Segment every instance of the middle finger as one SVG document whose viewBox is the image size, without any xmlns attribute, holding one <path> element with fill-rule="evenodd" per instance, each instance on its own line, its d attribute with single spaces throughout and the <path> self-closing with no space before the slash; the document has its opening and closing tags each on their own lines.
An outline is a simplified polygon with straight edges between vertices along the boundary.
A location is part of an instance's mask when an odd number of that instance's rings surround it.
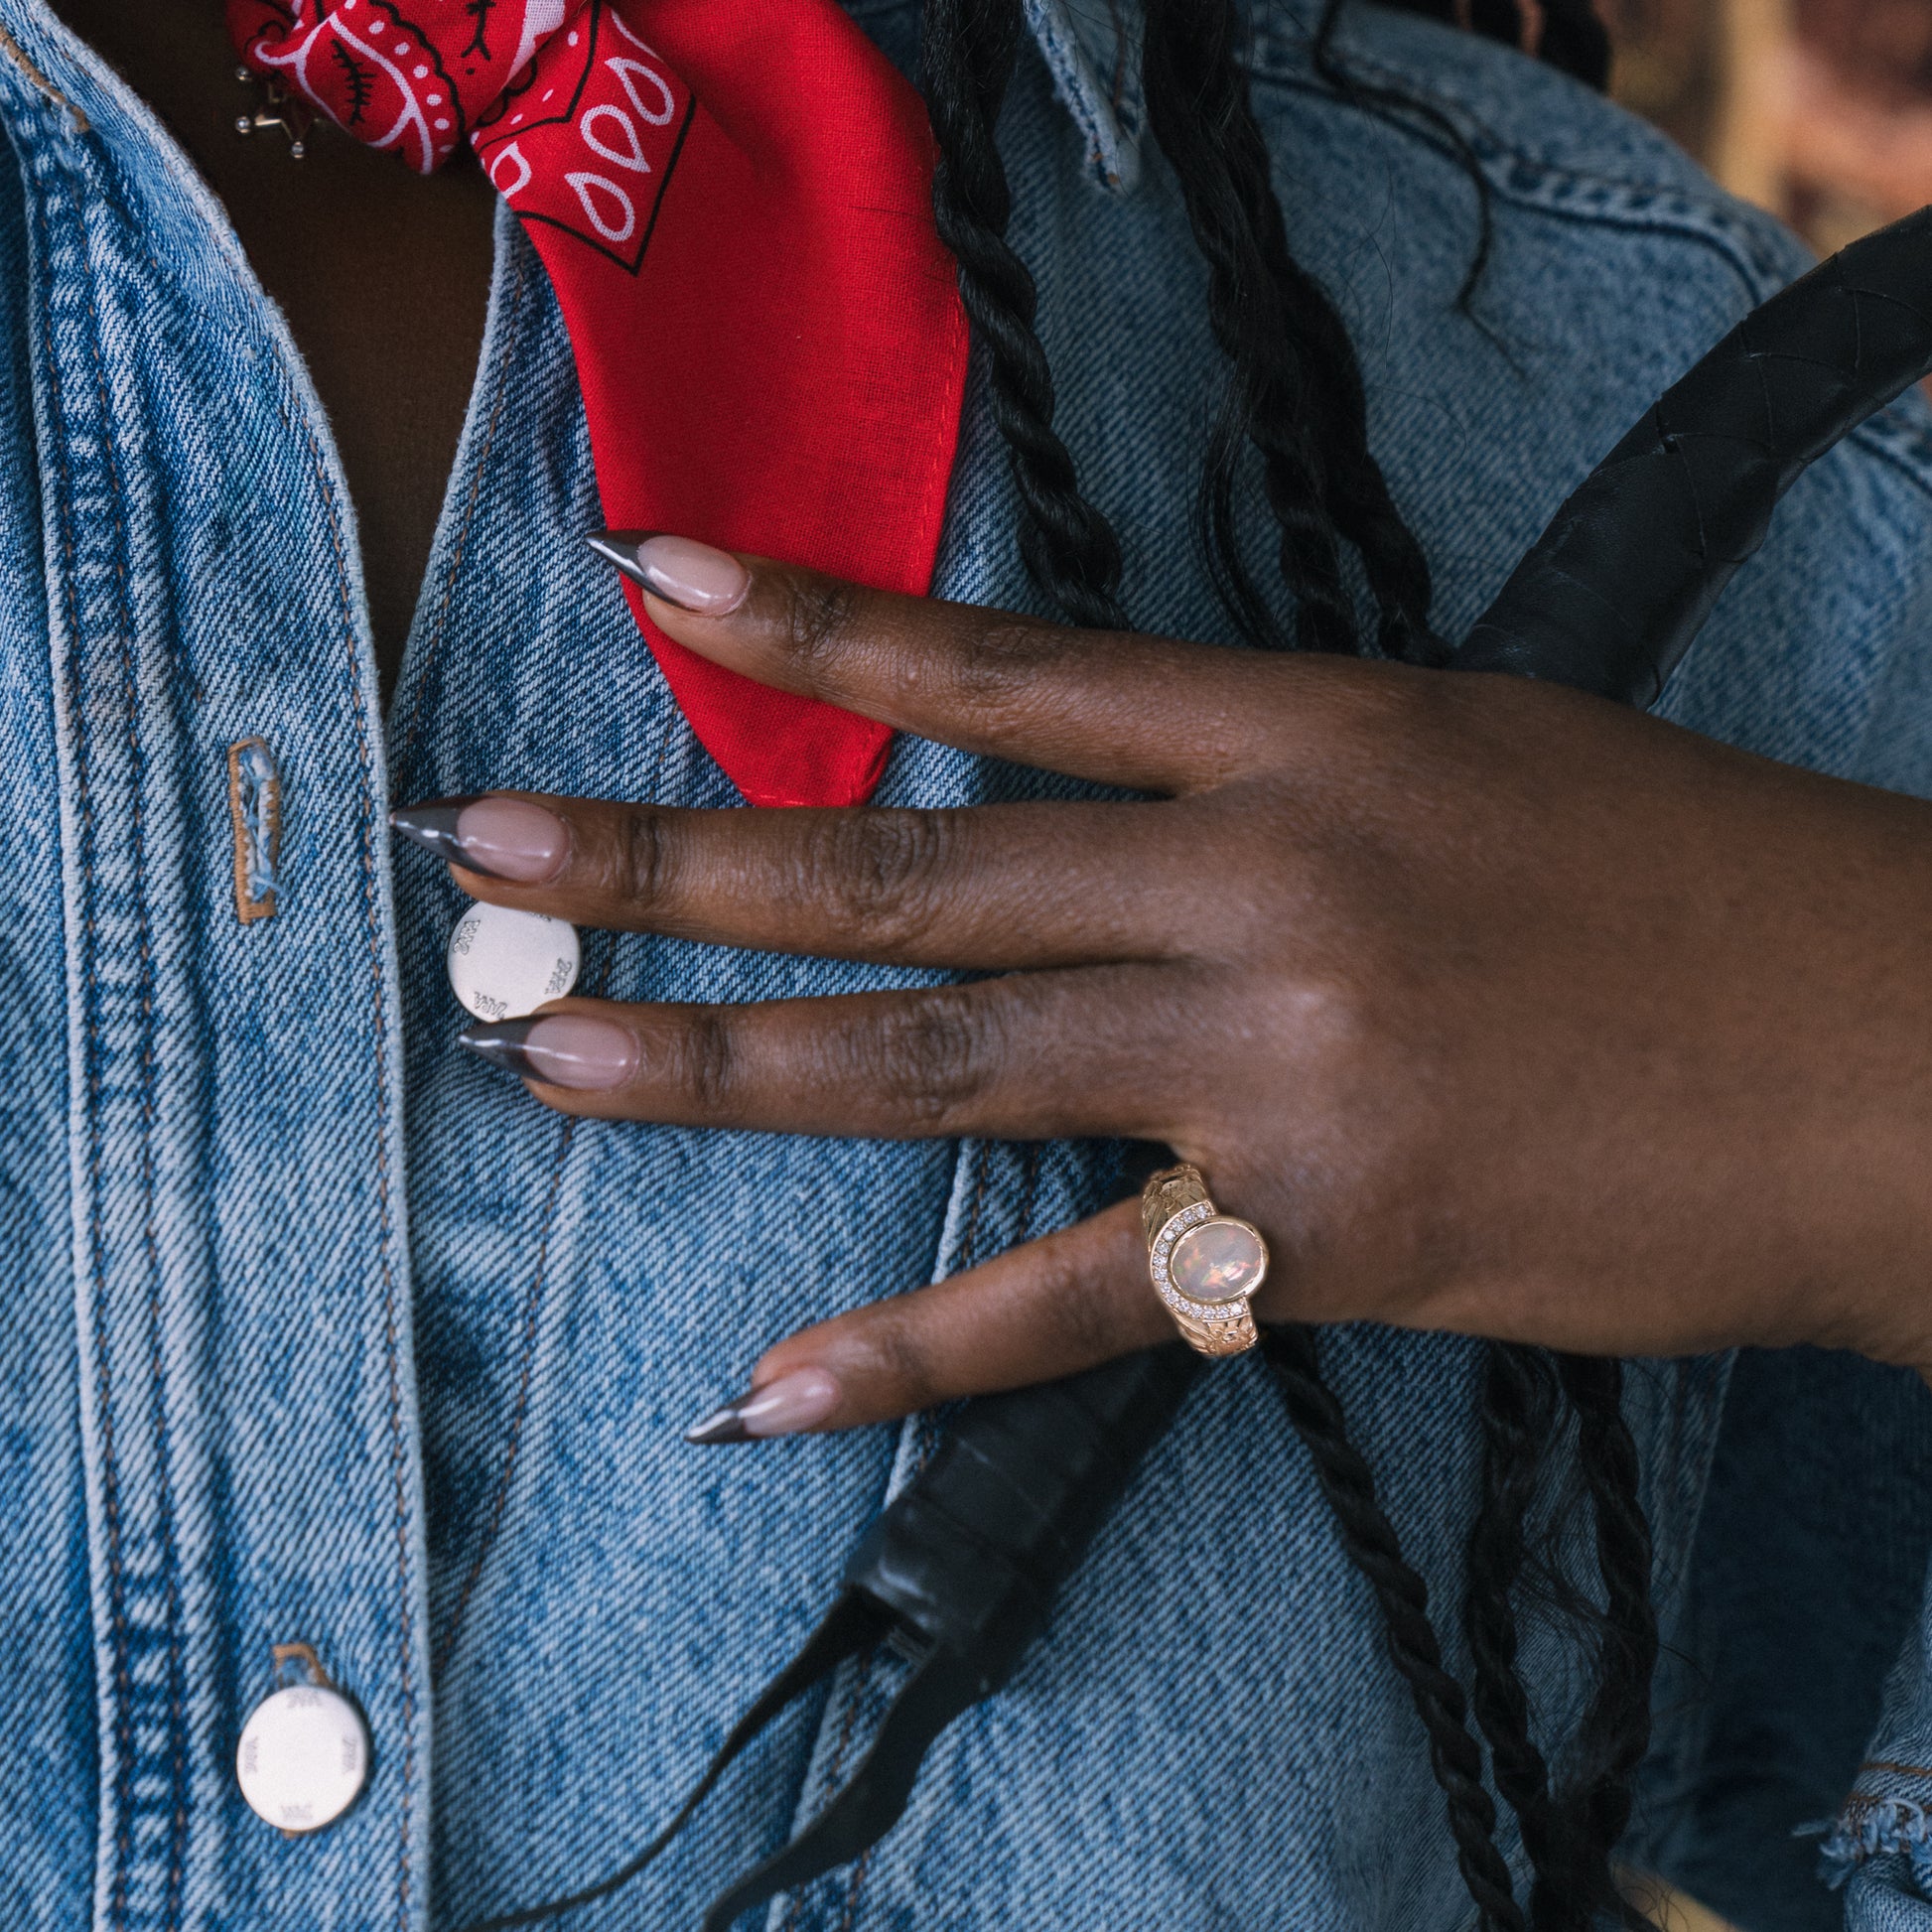
<svg viewBox="0 0 1932 1932">
<path fill-rule="evenodd" d="M 881 963 L 987 971 L 1176 956 L 1197 926 L 1183 902 L 1195 868 L 1175 862 L 1194 846 L 1182 806 L 1162 803 L 1038 802 L 940 810 L 706 810 L 518 794 L 404 808 L 396 827 L 451 862 L 458 884 L 477 897 L 604 929 L 644 931 L 728 945 Z"/>
</svg>

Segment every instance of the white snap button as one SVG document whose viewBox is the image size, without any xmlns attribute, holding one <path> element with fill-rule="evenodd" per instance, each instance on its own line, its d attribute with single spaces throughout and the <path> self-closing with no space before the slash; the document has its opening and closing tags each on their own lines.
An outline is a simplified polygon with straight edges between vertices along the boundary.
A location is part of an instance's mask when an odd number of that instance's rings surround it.
<svg viewBox="0 0 1932 1932">
<path fill-rule="evenodd" d="M 526 1017 L 548 1001 L 568 994 L 577 981 L 581 958 L 578 932 L 569 922 L 539 914 L 476 902 L 460 918 L 450 938 L 447 959 L 450 982 L 461 1004 L 478 1019 L 497 1021 Z"/>
<path fill-rule="evenodd" d="M 350 1807 L 367 1779 L 369 1737 L 355 1706 L 332 1688 L 300 1684 L 274 1692 L 254 1710 L 243 1728 L 237 1750 L 236 1775 L 245 1802 L 264 1821 L 288 1833 L 310 1833 L 329 1825 Z"/>
</svg>

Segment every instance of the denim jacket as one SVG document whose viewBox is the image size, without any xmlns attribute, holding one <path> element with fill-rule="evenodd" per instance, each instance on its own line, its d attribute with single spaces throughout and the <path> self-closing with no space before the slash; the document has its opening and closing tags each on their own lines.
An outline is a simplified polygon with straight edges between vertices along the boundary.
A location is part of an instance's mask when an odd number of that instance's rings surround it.
<svg viewBox="0 0 1932 1932">
<path fill-rule="evenodd" d="M 1106 1155 L 1077 1145 L 861 1144 L 564 1120 L 459 1050 L 442 951 L 461 899 L 440 868 L 389 846 L 388 804 L 502 785 L 710 805 L 735 799 L 677 715 L 613 583 L 581 543 L 601 519 L 569 347 L 533 252 L 503 220 L 475 392 L 394 702 L 380 712 L 350 505 L 316 391 L 217 205 L 156 119 L 34 0 L 0 0 L 0 1914 L 13 1931 L 452 1928 L 594 1880 L 657 1829 L 739 1712 L 823 1611 L 848 1549 L 934 1441 L 930 1421 L 726 1452 L 689 1449 L 678 1433 L 797 1324 L 964 1266 L 1093 1208 L 1111 1179 Z M 1470 1919 L 1415 1715 L 1263 1373 L 1245 1360 L 1208 1375 L 1124 1500 L 1012 1685 L 940 1738 L 901 1826 L 860 1863 L 772 1905 L 770 1932 L 923 1928 L 1451 1928 Z M 1437 125 L 1340 101 L 1313 77 L 1296 15 L 1258 14 L 1252 72 L 1297 250 L 1342 304 L 1365 365 L 1376 449 L 1439 573 L 1438 623 L 1458 636 L 1561 498 L 1658 391 L 1803 256 L 1619 110 L 1511 51 L 1364 7 L 1346 45 L 1358 71 L 1429 99 L 1464 136 L 1494 214 L 1494 253 L 1468 313 L 1454 300 L 1476 236 L 1477 190 Z M 1853 1362 L 1803 1356 L 1648 1364 L 1631 1385 L 1671 1644 L 1633 1861 L 1674 1871 L 1753 1928 L 1829 1925 L 1840 1908 L 1790 1828 L 1830 1812 L 1881 1738 L 1830 1849 L 1860 1927 L 1932 1927 L 1923 1834 L 1932 1717 L 1917 1591 L 1932 1525 L 1932 1436 L 1916 1384 Z M 1122 536 L 1137 623 L 1211 640 L 1229 635 L 1189 533 L 1200 435 L 1225 376 L 1203 321 L 1203 271 L 1115 41 L 1132 11 L 1030 0 L 1039 56 L 1023 61 L 1002 132 L 1068 440 Z M 1673 718 L 1788 760 L 1932 793 L 1932 425 L 1914 400 L 1863 429 L 1802 482 L 1666 696 Z M 1477 1464 L 1475 1344 L 1360 1326 L 1325 1336 L 1325 1362 L 1450 1641 Z M 751 1755 L 660 1864 L 568 1927 L 688 1926 L 721 1883 L 775 1847 L 848 1771 L 891 1685 L 890 1660 L 854 1667 Z M 373 1770 L 357 1805 L 317 1834 L 284 1838 L 241 1802 L 235 1741 L 287 1643 L 306 1642 L 368 1721 Z M 631 999 L 756 999 L 890 983 L 882 969 L 587 933 L 583 990 Z M 1010 482 L 977 385 L 968 404 L 936 591 L 1037 609 L 1015 549 Z M 1052 791 L 1056 781 L 901 740 L 881 797 L 933 805 Z M 1562 1643 L 1534 1630 L 1524 1657 L 1556 1739 L 1575 1694 Z M 852 0 L 866 29 L 910 66 L 915 0 Z"/>
</svg>

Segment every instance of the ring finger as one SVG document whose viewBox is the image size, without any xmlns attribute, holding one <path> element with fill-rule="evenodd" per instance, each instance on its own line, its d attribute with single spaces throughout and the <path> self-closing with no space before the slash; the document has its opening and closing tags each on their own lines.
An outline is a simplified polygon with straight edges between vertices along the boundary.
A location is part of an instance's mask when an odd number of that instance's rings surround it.
<svg viewBox="0 0 1932 1932">
<path fill-rule="evenodd" d="M 530 1019 L 475 1026 L 461 1037 L 467 1046 L 529 1081 L 536 1098 L 571 1114 L 688 1126 L 874 1138 L 939 1138 L 970 1134 L 1019 1139 L 1098 1135 L 1167 1139 L 1175 1097 L 1159 1091 L 1158 1069 L 1186 1063 L 1173 1047 L 1185 1002 L 1184 972 L 1172 967 L 1129 965 L 1014 975 L 973 984 L 735 1005 L 638 1005 L 583 1000 L 559 1002 Z"/>
</svg>

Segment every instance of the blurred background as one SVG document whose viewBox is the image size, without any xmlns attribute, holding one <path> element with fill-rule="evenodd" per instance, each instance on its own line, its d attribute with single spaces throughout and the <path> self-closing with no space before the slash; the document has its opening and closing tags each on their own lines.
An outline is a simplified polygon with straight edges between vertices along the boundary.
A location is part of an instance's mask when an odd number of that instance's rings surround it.
<svg viewBox="0 0 1932 1932">
<path fill-rule="evenodd" d="M 1932 0 L 1596 0 L 1616 47 L 1612 88 L 1624 103 L 1659 124 L 1699 158 L 1725 187 L 1789 219 L 1824 252 L 1932 201 Z"/>
</svg>

